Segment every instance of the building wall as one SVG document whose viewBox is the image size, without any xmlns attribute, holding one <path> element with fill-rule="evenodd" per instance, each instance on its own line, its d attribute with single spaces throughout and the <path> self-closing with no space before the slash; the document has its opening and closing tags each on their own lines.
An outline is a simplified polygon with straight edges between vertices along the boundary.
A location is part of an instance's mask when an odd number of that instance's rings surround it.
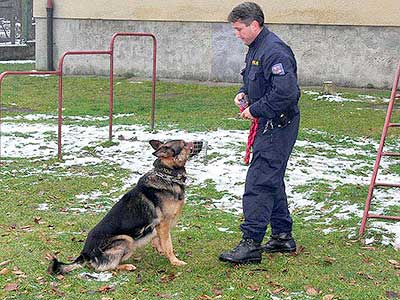
<svg viewBox="0 0 400 300">
<path fill-rule="evenodd" d="M 236 0 L 205 0 L 199 1 L 177 0 L 161 0 L 143 1 L 121 0 L 94 0 L 90 1 L 74 0 L 63 1 L 53 0 L 55 9 L 55 16 L 59 18 L 74 19 L 100 19 L 115 20 L 166 21 L 207 22 L 225 22 L 226 18 L 232 7 L 243 1 Z M 400 26 L 400 20 L 398 16 L 400 9 L 400 0 L 354 0 L 350 1 L 342 0 L 293 0 L 289 1 L 273 0 L 256 0 L 264 10 L 268 23 L 275 24 L 311 24 L 391 26 Z M 46 17 L 46 0 L 34 0 L 34 15 L 38 17 Z"/>
<path fill-rule="evenodd" d="M 108 49 L 111 36 L 116 32 L 153 32 L 158 40 L 157 71 L 158 77 L 236 82 L 240 81 L 239 71 L 244 65 L 244 55 L 248 48 L 236 39 L 230 25 L 224 21 L 231 8 L 239 2 L 233 1 L 202 1 L 198 6 L 188 1 L 109 1 L 97 0 L 95 5 L 91 2 L 91 12 L 86 1 L 69 0 L 67 4 L 58 6 L 55 2 L 54 39 L 54 60 L 56 65 L 61 54 L 66 50 L 91 49 Z M 276 33 L 291 46 L 297 57 L 300 83 L 304 85 L 320 85 L 325 80 L 333 80 L 337 85 L 364 87 L 362 86 L 387 87 L 391 86 L 396 65 L 400 58 L 400 23 L 400 18 L 382 18 L 378 11 L 385 11 L 383 4 L 391 8 L 400 6 L 400 1 L 382 1 L 376 6 L 373 1 L 352 1 L 351 7 L 343 1 L 319 1 L 321 5 L 311 7 L 312 0 L 292 1 L 279 10 L 265 9 L 269 28 Z M 130 38 L 124 37 L 117 40 L 115 51 L 115 70 L 117 74 L 129 74 L 149 77 L 151 73 L 152 42 L 150 38 Z M 105 56 L 87 57 L 67 57 L 65 72 L 85 74 L 106 74 L 110 65 Z M 46 53 L 46 19 L 42 17 L 44 0 L 35 0 L 36 32 L 36 56 L 37 68 L 45 69 L 47 65 Z M 274 8 L 280 1 L 259 1 L 260 4 L 266 3 Z M 348 15 L 350 8 L 354 10 L 352 24 Z M 359 2 L 359 10 L 354 9 L 355 2 Z M 121 4 L 114 9 L 111 2 Z M 335 19 L 338 24 L 328 24 Z"/>
</svg>

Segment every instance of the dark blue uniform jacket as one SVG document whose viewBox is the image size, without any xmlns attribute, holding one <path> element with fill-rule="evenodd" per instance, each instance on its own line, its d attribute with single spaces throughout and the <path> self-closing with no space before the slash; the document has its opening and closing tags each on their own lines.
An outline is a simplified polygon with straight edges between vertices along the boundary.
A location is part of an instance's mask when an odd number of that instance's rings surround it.
<svg viewBox="0 0 400 300">
<path fill-rule="evenodd" d="M 250 100 L 250 113 L 255 117 L 261 118 L 261 122 L 269 119 L 273 119 L 290 108 L 297 108 L 297 104 L 300 96 L 300 90 L 297 83 L 297 67 L 293 52 L 281 39 L 271 32 L 264 26 L 263 29 L 249 47 L 246 57 L 246 67 L 242 71 L 244 86 L 238 91 L 247 94 Z"/>
</svg>

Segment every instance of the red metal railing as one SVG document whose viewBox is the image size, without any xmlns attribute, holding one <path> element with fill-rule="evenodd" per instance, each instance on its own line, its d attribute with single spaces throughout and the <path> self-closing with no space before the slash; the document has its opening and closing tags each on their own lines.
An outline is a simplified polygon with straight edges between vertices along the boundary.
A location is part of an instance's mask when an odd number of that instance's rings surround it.
<svg viewBox="0 0 400 300">
<path fill-rule="evenodd" d="M 114 90 L 114 46 L 116 38 L 120 36 L 136 36 L 151 37 L 153 40 L 153 57 L 152 80 L 152 99 L 151 122 L 151 129 L 154 129 L 155 121 L 155 97 L 156 75 L 156 55 L 157 41 L 155 35 L 151 33 L 133 32 L 116 32 L 111 38 L 109 50 L 93 50 L 71 51 L 64 52 L 60 58 L 58 66 L 58 70 L 54 71 L 6 71 L 0 74 L 0 107 L 2 103 L 2 83 L 4 78 L 9 75 L 56 75 L 59 77 L 58 86 L 58 137 L 57 141 L 58 145 L 58 158 L 62 159 L 62 116 L 63 94 L 63 67 L 66 56 L 77 55 L 108 55 L 110 62 L 110 69 L 109 108 L 109 140 L 112 141 L 112 130 Z M 2 112 L 0 108 L 0 157 L 1 159 L 1 132 Z"/>
<path fill-rule="evenodd" d="M 400 99 L 400 94 L 397 94 L 397 91 L 400 78 L 400 64 L 399 62 L 397 69 L 394 80 L 384 125 L 381 136 L 380 143 L 378 150 L 370 183 L 363 216 L 361 224 L 359 231 L 359 235 L 362 236 L 364 232 L 366 227 L 366 223 L 368 218 L 376 218 L 392 220 L 400 220 L 400 216 L 392 216 L 372 214 L 369 213 L 373 192 L 375 187 L 393 187 L 398 188 L 400 187 L 400 183 L 390 183 L 376 182 L 377 177 L 382 156 L 388 156 L 399 157 L 400 153 L 386 152 L 383 151 L 387 134 L 390 127 L 400 127 L 400 123 L 391 123 L 392 111 L 393 111 L 395 99 Z"/>
</svg>

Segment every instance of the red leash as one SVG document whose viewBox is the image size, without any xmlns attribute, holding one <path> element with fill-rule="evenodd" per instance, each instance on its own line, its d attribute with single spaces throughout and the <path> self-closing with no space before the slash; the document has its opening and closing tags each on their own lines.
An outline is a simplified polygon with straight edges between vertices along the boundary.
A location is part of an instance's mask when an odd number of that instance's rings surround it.
<svg viewBox="0 0 400 300">
<path fill-rule="evenodd" d="M 250 161 L 251 151 L 252 146 L 253 146 L 256 134 L 258 127 L 258 118 L 256 118 L 252 120 L 249 131 L 248 139 L 246 147 L 246 152 L 245 156 L 244 161 L 245 164 L 248 165 Z M 247 103 L 242 103 L 245 105 L 241 105 L 240 108 L 240 112 L 243 112 L 247 107 Z"/>
</svg>

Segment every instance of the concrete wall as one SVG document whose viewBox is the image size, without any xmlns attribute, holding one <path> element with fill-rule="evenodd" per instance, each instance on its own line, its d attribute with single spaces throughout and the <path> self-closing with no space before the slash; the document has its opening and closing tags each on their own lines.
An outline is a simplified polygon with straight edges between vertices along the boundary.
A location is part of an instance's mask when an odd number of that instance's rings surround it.
<svg viewBox="0 0 400 300">
<path fill-rule="evenodd" d="M 16 44 L 14 45 L 8 44 L 10 45 L 0 45 L 0 60 L 27 60 L 25 59 L 31 60 L 35 58 L 35 46 L 34 42 L 28 42 L 27 44 L 21 45 Z"/>
<path fill-rule="evenodd" d="M 113 33 L 123 31 L 152 32 L 158 37 L 158 60 L 157 69 L 159 77 L 240 82 L 239 71 L 244 65 L 244 56 L 247 49 L 240 41 L 236 39 L 230 25 L 226 23 L 196 22 L 131 21 L 123 20 L 81 20 L 56 18 L 54 24 L 54 60 L 56 65 L 61 54 L 67 50 L 90 49 L 108 50 L 110 39 Z M 270 24 L 269 28 L 290 44 L 297 57 L 300 83 L 304 85 L 320 85 L 325 80 L 333 80 L 337 85 L 363 87 L 368 86 L 381 87 L 391 87 L 396 66 L 400 58 L 400 27 L 312 25 L 288 25 Z M 150 38 L 121 38 L 116 42 L 115 55 L 115 70 L 118 75 L 126 73 L 142 76 L 151 76 L 152 42 Z M 108 73 L 109 63 L 105 56 L 89 57 L 67 57 L 65 70 L 67 73 L 104 74 Z M 38 69 L 45 69 L 47 65 L 46 54 L 46 19 L 36 18 L 36 61 Z"/>
</svg>

